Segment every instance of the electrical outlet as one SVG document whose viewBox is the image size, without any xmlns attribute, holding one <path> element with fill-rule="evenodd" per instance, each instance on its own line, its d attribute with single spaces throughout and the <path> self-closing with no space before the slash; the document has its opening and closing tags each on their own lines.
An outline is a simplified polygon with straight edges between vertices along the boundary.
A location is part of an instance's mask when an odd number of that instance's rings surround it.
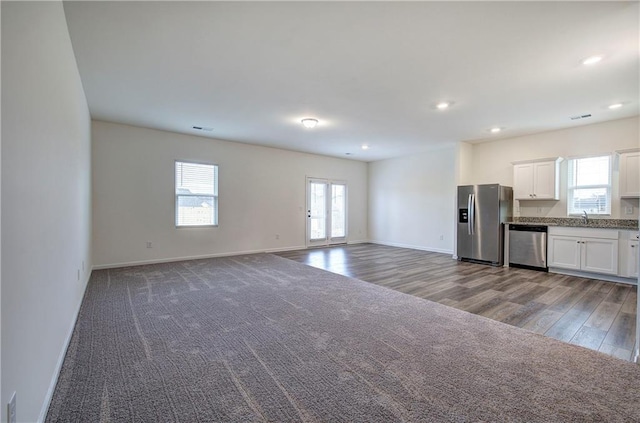
<svg viewBox="0 0 640 423">
<path fill-rule="evenodd" d="M 153 246 L 151 241 L 147 241 L 146 244 L 146 248 L 152 248 L 152 246 Z"/>
<path fill-rule="evenodd" d="M 440 235 L 440 239 L 441 241 L 445 238 L 444 237 L 443 235 Z"/>
<path fill-rule="evenodd" d="M 83 259 L 82 264 L 82 270 L 84 273 L 85 267 L 85 262 Z"/>
<path fill-rule="evenodd" d="M 626 207 L 625 208 L 625 214 L 630 215 L 634 214 L 633 213 L 633 206 L 628 206 Z"/>
<path fill-rule="evenodd" d="M 16 411 L 16 393 L 15 391 L 12 395 L 7 407 L 7 422 L 10 423 L 15 423 L 17 422 Z"/>
<path fill-rule="evenodd" d="M 280 235 L 279 234 L 275 234 L 275 239 L 278 240 L 280 239 Z"/>
<path fill-rule="evenodd" d="M 537 213 L 540 214 L 544 213 L 543 212 L 543 208 L 542 207 L 538 207 L 537 209 Z"/>
</svg>

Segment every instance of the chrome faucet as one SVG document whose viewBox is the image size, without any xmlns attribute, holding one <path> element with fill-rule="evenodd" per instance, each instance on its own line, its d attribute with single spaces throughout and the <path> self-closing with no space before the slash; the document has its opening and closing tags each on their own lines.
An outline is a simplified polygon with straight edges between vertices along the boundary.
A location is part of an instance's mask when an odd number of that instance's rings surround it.
<svg viewBox="0 0 640 423">
<path fill-rule="evenodd" d="M 587 225 L 589 222 L 589 218 L 587 213 L 586 210 L 583 210 L 583 212 L 582 219 L 584 224 Z"/>
</svg>

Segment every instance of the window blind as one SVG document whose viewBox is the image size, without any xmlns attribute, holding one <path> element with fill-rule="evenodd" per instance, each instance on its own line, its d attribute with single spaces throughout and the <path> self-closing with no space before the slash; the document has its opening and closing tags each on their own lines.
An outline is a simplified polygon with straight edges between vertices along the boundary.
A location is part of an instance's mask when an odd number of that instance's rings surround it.
<svg viewBox="0 0 640 423">
<path fill-rule="evenodd" d="M 176 226 L 206 226 L 217 225 L 218 221 L 218 166 L 215 165 L 175 161 Z"/>
</svg>

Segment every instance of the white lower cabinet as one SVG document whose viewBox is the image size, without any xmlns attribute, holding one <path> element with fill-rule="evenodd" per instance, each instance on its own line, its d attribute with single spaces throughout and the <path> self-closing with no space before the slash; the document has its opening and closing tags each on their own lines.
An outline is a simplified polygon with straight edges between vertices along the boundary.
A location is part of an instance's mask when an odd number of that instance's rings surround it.
<svg viewBox="0 0 640 423">
<path fill-rule="evenodd" d="M 612 275 L 618 275 L 618 230 L 600 230 L 576 228 L 549 228 L 548 259 L 550 268 L 566 269 Z"/>
<path fill-rule="evenodd" d="M 573 237 L 549 235 L 548 240 L 548 259 L 549 267 L 556 267 L 568 269 L 579 270 L 581 269 L 581 245 L 578 238 Z"/>
<path fill-rule="evenodd" d="M 639 274 L 639 260 L 640 262 L 639 253 L 639 241 L 635 240 L 631 240 L 627 242 L 627 273 L 623 276 L 634 277 L 638 278 Z"/>
<path fill-rule="evenodd" d="M 619 248 L 619 276 L 627 278 L 632 278 L 637 280 L 638 276 L 639 263 L 640 259 L 639 252 L 639 244 L 640 234 L 636 231 L 620 231 Z"/>
<path fill-rule="evenodd" d="M 581 240 L 582 244 L 582 270 L 593 272 L 616 275 L 618 274 L 618 240 L 606 239 L 584 238 Z"/>
</svg>

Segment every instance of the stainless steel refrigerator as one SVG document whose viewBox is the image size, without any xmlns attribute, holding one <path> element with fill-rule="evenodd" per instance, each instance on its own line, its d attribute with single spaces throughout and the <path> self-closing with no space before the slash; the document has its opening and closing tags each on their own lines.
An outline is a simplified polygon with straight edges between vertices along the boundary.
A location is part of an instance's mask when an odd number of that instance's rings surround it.
<svg viewBox="0 0 640 423">
<path fill-rule="evenodd" d="M 511 187 L 502 186 L 498 184 L 487 184 L 485 185 L 476 185 L 458 186 L 457 207 L 457 256 L 459 260 L 463 260 L 484 263 L 500 267 L 504 262 L 504 242 L 505 222 L 512 220 L 512 208 L 513 192 Z"/>
</svg>

